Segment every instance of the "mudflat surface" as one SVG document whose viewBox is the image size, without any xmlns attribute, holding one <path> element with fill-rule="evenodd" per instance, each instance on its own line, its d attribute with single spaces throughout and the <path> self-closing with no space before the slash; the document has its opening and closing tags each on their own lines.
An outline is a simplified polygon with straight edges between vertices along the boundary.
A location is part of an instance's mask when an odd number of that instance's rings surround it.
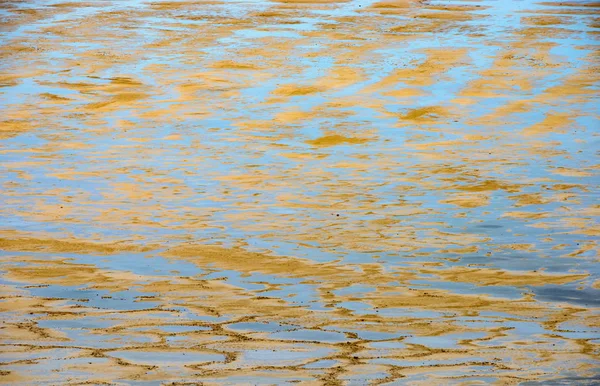
<svg viewBox="0 0 600 386">
<path fill-rule="evenodd" d="M 600 3 L 584 1 L 411 1 L 332 0 L 230 1 L 0 1 L 0 289 L 0 381 L 5 384 L 302 384 L 350 385 L 515 384 L 599 384 L 600 378 L 599 162 Z"/>
</svg>

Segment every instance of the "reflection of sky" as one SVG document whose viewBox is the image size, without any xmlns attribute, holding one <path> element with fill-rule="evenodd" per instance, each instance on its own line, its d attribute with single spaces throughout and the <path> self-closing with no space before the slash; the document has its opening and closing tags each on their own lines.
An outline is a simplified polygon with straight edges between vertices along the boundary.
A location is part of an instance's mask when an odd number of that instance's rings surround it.
<svg viewBox="0 0 600 386">
<path fill-rule="evenodd" d="M 369 97 L 383 99 L 388 110 L 404 114 L 408 109 L 437 105 L 451 107 L 461 90 L 492 64 L 496 56 L 516 39 L 520 20 L 541 7 L 533 1 L 489 1 L 480 13 L 487 17 L 463 23 L 486 35 L 499 37 L 493 41 L 472 33 L 436 33 L 383 47 L 357 65 L 369 75 L 364 82 L 336 91 L 297 97 L 271 106 L 262 104 L 279 84 L 309 83 L 335 65 L 335 57 L 302 55 L 330 42 L 316 36 L 289 60 L 299 71 L 278 73 L 276 77 L 256 82 L 248 74 L 246 87 L 231 101 L 203 97 L 202 107 L 219 113 L 207 118 L 200 117 L 162 125 L 121 110 L 105 120 L 108 127 L 117 126 L 117 119 L 128 119 L 137 126 L 131 133 L 153 139 L 146 144 L 156 150 L 156 154 L 120 153 L 118 146 L 131 145 L 129 135 L 93 137 L 78 128 L 87 123 L 78 116 L 64 116 L 51 123 L 68 127 L 73 140 L 93 144 L 92 150 L 66 149 L 56 153 L 63 158 L 44 165 L 24 166 L 35 182 L 24 186 L 21 198 L 0 192 L 0 200 L 7 203 L 0 218 L 6 228 L 30 231 L 65 231 L 85 238 L 96 233 L 117 239 L 141 234 L 152 240 L 191 234 L 198 239 L 231 244 L 243 239 L 250 248 L 326 261 L 344 257 L 348 263 L 370 262 L 375 253 L 389 266 L 402 266 L 401 259 L 412 252 L 345 250 L 343 245 L 330 245 L 326 251 L 296 244 L 291 228 L 304 235 L 331 226 L 343 228 L 348 223 L 358 229 L 368 221 L 386 216 L 386 206 L 398 203 L 398 187 L 412 183 L 397 180 L 404 173 L 430 181 L 435 187 L 448 187 L 448 182 L 428 173 L 428 169 L 446 163 L 442 160 L 423 159 L 407 142 L 417 128 L 412 126 L 396 127 L 397 119 L 384 116 L 378 111 L 359 105 L 346 108 L 357 115 L 344 118 L 322 118 L 295 123 L 289 135 L 256 129 L 255 134 L 273 138 L 273 142 L 289 146 L 283 150 L 264 140 L 251 146 L 243 139 L 254 130 L 246 128 L 242 136 L 236 123 L 258 120 L 271 121 L 276 113 L 294 106 L 304 111 L 359 92 L 364 87 L 373 85 L 399 66 L 412 66 L 425 59 L 423 49 L 465 47 L 469 52 L 467 61 L 440 75 L 432 85 L 426 87 L 426 95 L 413 97 L 408 105 L 374 91 Z M 592 236 L 556 232 L 532 227 L 530 221 L 502 216 L 513 204 L 511 192 L 493 191 L 489 206 L 469 209 L 467 217 L 459 218 L 455 214 L 466 211 L 441 202 L 452 189 L 416 189 L 401 198 L 428 213 L 399 217 L 404 226 L 415 228 L 418 235 L 426 239 L 432 226 L 423 222 L 441 222 L 440 230 L 458 235 L 464 232 L 481 237 L 480 252 L 465 254 L 457 265 L 481 262 L 483 252 L 494 250 L 493 259 L 485 260 L 490 266 L 525 270 L 545 268 L 550 272 L 562 272 L 572 268 L 593 273 L 596 278 L 599 271 L 591 255 L 582 254 L 575 267 L 561 261 L 538 259 L 557 254 L 550 249 L 557 244 L 569 244 L 562 254 L 577 250 L 576 243 L 593 240 Z M 192 209 L 211 214 L 208 227 L 188 228 L 183 220 L 162 228 L 108 226 L 78 213 L 83 222 L 66 224 L 46 223 L 15 215 L 11 208 L 35 207 L 36 200 L 43 196 L 46 204 L 60 205 L 60 197 L 44 194 L 53 187 L 87 195 L 91 212 L 106 202 L 103 192 L 111 191 L 111 182 L 127 182 L 137 174 L 143 177 L 142 168 L 152 168 L 154 173 L 180 179 L 195 192 L 196 196 L 154 200 L 163 210 L 181 214 Z M 511 210 L 559 213 L 557 219 L 583 212 L 596 202 L 599 177 L 570 177 L 551 174 L 552 167 L 561 166 L 575 169 L 595 165 L 598 140 L 589 137 L 597 133 L 600 109 L 594 96 L 576 104 L 568 97 L 554 104 L 539 104 L 530 112 L 512 114 L 502 131 L 517 133 L 551 113 L 576 111 L 578 132 L 552 133 L 542 140 L 561 142 L 551 148 L 566 152 L 557 156 L 514 154 L 517 162 L 497 169 L 483 163 L 479 166 L 489 177 L 516 182 L 547 178 L 563 183 L 584 184 L 589 192 L 576 191 L 579 202 L 569 202 L 566 213 L 559 202 Z M 146 66 L 165 63 L 184 72 L 202 71 L 212 61 L 232 59 L 238 48 L 260 46 L 260 38 L 296 39 L 341 16 L 359 16 L 370 3 L 352 1 L 329 11 L 320 10 L 298 18 L 299 24 L 276 24 L 241 30 L 219 40 L 220 47 L 198 47 L 198 62 L 190 64 L 177 55 L 143 55 L 140 60 L 109 69 L 103 75 L 133 74 L 149 86 L 161 87 Z M 530 90 L 515 89 L 495 98 L 479 98 L 476 105 L 463 107 L 464 114 L 444 124 L 444 140 L 459 139 L 459 134 L 495 134 L 490 128 L 471 123 L 512 101 L 532 99 L 576 72 L 592 49 L 586 15 L 571 15 L 572 23 L 561 27 L 573 32 L 544 39 L 557 45 L 550 50 L 560 67 L 545 68 Z M 50 85 L 57 80 L 103 84 L 107 79 L 89 79 L 75 69 L 67 74 L 49 74 L 3 89 L 0 107 L 34 103 L 39 93 L 48 92 L 68 98 L 76 93 Z M 317 151 L 329 155 L 325 160 L 307 159 L 300 165 L 280 154 L 288 152 L 316 152 L 304 141 L 322 136 L 327 130 L 340 122 L 359 137 L 362 131 L 375 130 L 379 141 L 366 145 L 342 145 Z M 290 184 L 300 198 L 328 197 L 337 190 L 354 194 L 354 202 L 373 200 L 374 212 L 363 208 L 343 210 L 339 222 L 323 209 L 293 208 L 277 202 L 278 195 L 290 193 Z M 5 141 L 0 161 L 4 166 L 19 162 L 38 161 L 38 155 L 14 151 L 43 146 L 50 142 L 34 132 Z M 184 21 L 178 26 L 162 17 L 146 17 L 138 39 L 125 42 L 132 50 L 161 37 L 164 30 L 176 31 L 203 21 Z M 32 25 L 24 25 L 2 36 L 2 40 L 25 38 L 31 41 L 35 30 L 77 17 L 85 17 L 101 10 L 94 7 L 81 7 L 73 14 L 61 14 Z M 89 49 L 123 49 L 123 42 L 81 42 L 65 45 L 63 50 L 39 53 L 48 66 Z M 250 173 L 255 169 L 265 173 L 265 182 L 254 191 L 216 179 L 221 176 Z M 280 230 L 269 225 L 268 232 L 258 229 L 255 218 L 231 220 L 228 216 L 249 211 L 260 211 L 266 224 L 269 217 L 290 226 Z M 227 14 L 232 17 L 267 8 L 266 2 L 228 3 Z M 108 171 L 105 176 L 65 180 L 49 174 L 72 168 L 79 172 Z M 201 164 L 185 163 L 182 148 L 194 141 L 202 142 Z M 516 139 L 504 134 L 495 142 L 463 151 L 464 155 L 513 145 Z M 534 251 L 495 250 L 496 246 L 516 243 L 534 243 Z M 159 104 L 178 96 L 175 90 L 162 89 L 149 102 Z M 367 39 L 379 38 L 387 26 L 375 26 L 364 34 Z M 3 166 L 0 183 L 7 183 L 20 177 Z M 364 163 L 364 171 L 336 166 L 341 161 Z M 145 7 L 144 2 L 114 2 L 112 7 Z M 168 145 L 161 138 L 175 132 L 186 134 Z M 424 262 L 454 255 L 437 254 L 419 258 Z M 539 192 L 539 184 L 532 184 L 520 193 Z M 126 209 L 132 204 L 124 199 L 113 204 Z M 127 175 L 111 172 L 122 167 L 131 168 Z M 577 141 L 582 131 L 590 142 L 584 144 Z M 495 228 L 478 228 L 479 223 L 499 226 Z M 235 108 L 222 109 L 224 101 Z M 541 241 L 550 234 L 555 241 Z M 405 22 L 400 15 L 394 23 Z M 330 172 L 327 176 L 310 172 Z M 162 221 L 158 210 L 154 219 Z M 394 162 L 382 165 L 380 159 Z"/>
</svg>

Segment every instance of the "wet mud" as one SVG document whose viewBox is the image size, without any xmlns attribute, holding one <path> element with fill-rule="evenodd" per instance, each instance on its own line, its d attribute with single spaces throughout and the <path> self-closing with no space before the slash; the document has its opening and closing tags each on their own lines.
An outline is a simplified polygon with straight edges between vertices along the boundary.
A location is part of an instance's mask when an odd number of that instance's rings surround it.
<svg viewBox="0 0 600 386">
<path fill-rule="evenodd" d="M 600 380 L 599 163 L 600 3 L 588 1 L 420 1 L 416 0 L 126 1 L 61 2 L 41 1 L 0 1 L 0 289 L 0 383 L 5 384 L 185 384 L 420 385 L 443 384 L 597 384 Z"/>
</svg>

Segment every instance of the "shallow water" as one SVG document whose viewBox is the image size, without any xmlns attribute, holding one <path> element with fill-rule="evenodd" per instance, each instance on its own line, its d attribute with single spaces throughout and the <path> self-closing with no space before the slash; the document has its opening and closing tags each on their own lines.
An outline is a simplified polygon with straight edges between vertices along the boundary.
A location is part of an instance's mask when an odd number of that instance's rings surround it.
<svg viewBox="0 0 600 386">
<path fill-rule="evenodd" d="M 596 384 L 600 376 L 600 270 L 598 266 L 600 79 L 598 46 L 600 6 L 597 2 L 351 0 L 213 1 L 0 1 L 0 109 L 0 261 L 2 272 L 0 380 L 7 384 L 149 384 L 202 382 L 206 384 Z"/>
</svg>

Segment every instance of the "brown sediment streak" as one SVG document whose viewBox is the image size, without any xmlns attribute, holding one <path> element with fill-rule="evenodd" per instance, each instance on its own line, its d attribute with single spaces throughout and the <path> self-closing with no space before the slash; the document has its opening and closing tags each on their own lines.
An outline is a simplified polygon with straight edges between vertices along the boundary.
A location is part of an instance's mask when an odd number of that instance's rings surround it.
<svg viewBox="0 0 600 386">
<path fill-rule="evenodd" d="M 284 96 L 302 96 L 311 94 L 318 93 L 321 89 L 315 86 L 291 85 L 285 85 L 273 91 L 275 95 Z"/>
<path fill-rule="evenodd" d="M 487 269 L 481 268 L 472 269 L 464 268 L 455 268 L 450 270 L 421 270 L 422 273 L 427 273 L 435 275 L 444 280 L 463 282 L 469 282 L 484 286 L 495 285 L 520 286 L 541 286 L 549 284 L 564 284 L 582 280 L 590 275 L 563 275 L 541 274 L 530 272 L 521 273 Z"/>
<path fill-rule="evenodd" d="M 306 141 L 306 143 L 316 146 L 320 147 L 324 147 L 337 145 L 344 144 L 362 144 L 368 141 L 365 139 L 355 138 L 349 137 L 345 137 L 341 135 L 336 134 L 332 135 L 325 136 L 312 140 Z"/>
<path fill-rule="evenodd" d="M 450 204 L 465 208 L 473 208 L 487 206 L 489 203 L 489 194 L 471 193 L 464 193 L 462 194 L 454 194 L 450 195 L 449 194 L 450 198 L 439 201 L 442 203 Z"/>
<path fill-rule="evenodd" d="M 377 83 L 367 89 L 367 91 L 373 91 L 376 89 L 386 88 L 401 83 L 412 86 L 417 86 L 421 87 L 433 84 L 436 80 L 436 76 L 444 74 L 449 69 L 461 64 L 466 60 L 467 50 L 463 48 L 456 48 L 452 49 L 429 49 L 422 51 L 426 57 L 424 61 L 411 68 L 406 68 L 396 69 L 389 75 Z"/>
<path fill-rule="evenodd" d="M 27 238 L 8 238 L 4 237 L 0 239 L 0 249 L 8 251 L 63 253 L 104 254 L 111 254 L 131 252 L 145 252 L 153 249 L 151 247 L 147 247 L 130 245 L 118 243 L 110 244 L 98 243 L 76 240 L 63 240 L 49 239 Z"/>
<path fill-rule="evenodd" d="M 558 132 L 563 131 L 572 124 L 572 119 L 570 115 L 566 114 L 553 114 L 545 117 L 543 121 L 529 127 L 524 130 L 524 135 L 537 135 L 550 134 L 554 132 Z"/>
<path fill-rule="evenodd" d="M 32 130 L 35 126 L 30 123 L 29 121 L 25 120 L 6 120 L 1 122 L 0 123 L 0 139 L 5 139 L 13 137 L 26 132 Z"/>
</svg>

